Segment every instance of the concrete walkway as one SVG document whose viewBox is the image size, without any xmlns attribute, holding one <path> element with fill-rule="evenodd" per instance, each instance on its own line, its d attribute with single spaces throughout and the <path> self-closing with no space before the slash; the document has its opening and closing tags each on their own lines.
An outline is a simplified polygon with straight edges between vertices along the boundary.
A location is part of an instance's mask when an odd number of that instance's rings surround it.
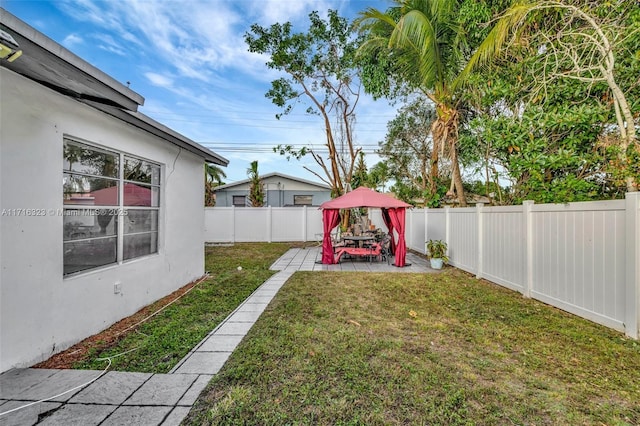
<svg viewBox="0 0 640 426">
<path fill-rule="evenodd" d="M 295 271 L 340 270 L 371 272 L 432 272 L 425 259 L 408 252 L 407 261 L 412 266 L 397 268 L 384 262 L 344 261 L 338 265 L 322 265 L 315 262 L 320 259 L 319 248 L 291 249 L 273 264 L 270 269 L 280 271 L 264 283 L 167 374 L 155 374 L 84 370 L 14 369 L 0 375 L 0 425 L 80 425 L 85 426 L 102 425 L 178 425 L 186 416 L 199 395 L 213 376 L 220 370 L 228 358 L 283 285 Z M 16 411 L 12 410 L 26 406 Z"/>
</svg>

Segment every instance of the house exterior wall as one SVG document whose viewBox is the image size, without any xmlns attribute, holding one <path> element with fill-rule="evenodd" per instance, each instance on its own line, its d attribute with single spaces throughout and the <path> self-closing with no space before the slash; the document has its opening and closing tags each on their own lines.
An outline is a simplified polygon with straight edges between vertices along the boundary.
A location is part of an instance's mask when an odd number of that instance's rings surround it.
<svg viewBox="0 0 640 426">
<path fill-rule="evenodd" d="M 0 68 L 0 208 L 2 212 L 0 230 L 0 371 L 32 365 L 105 328 L 204 274 L 203 236 L 204 230 L 202 159 L 136 128 L 24 78 L 4 68 Z M 158 253 L 63 278 L 63 194 L 62 189 L 63 137 L 68 136 L 144 158 L 162 164 Z M 120 284 L 120 293 L 115 295 L 114 286 Z"/>
<path fill-rule="evenodd" d="M 265 206 L 279 207 L 290 206 L 294 206 L 294 195 L 308 195 L 312 196 L 312 205 L 317 206 L 331 199 L 331 194 L 329 189 L 322 189 L 316 185 L 306 183 L 289 179 L 279 176 L 272 176 L 262 180 L 265 188 L 266 196 Z M 250 187 L 250 183 L 242 183 L 226 189 L 221 189 L 216 192 L 216 207 L 229 207 L 233 205 L 233 196 L 244 196 L 248 197 Z"/>
</svg>

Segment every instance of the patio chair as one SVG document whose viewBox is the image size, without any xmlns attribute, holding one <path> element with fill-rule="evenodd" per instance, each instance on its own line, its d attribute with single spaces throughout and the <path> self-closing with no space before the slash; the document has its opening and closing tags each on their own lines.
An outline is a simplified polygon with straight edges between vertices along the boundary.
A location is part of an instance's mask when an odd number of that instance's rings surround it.
<svg viewBox="0 0 640 426">
<path fill-rule="evenodd" d="M 389 234 L 385 234 L 382 238 L 381 243 L 380 241 L 381 251 L 381 260 L 386 260 L 388 265 L 389 263 L 390 265 L 391 249 L 391 237 Z"/>
</svg>

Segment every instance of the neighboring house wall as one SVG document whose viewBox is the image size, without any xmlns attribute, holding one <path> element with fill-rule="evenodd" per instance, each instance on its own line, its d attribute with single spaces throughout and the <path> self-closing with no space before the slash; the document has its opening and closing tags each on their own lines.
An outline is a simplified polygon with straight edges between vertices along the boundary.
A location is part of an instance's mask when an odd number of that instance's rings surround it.
<svg viewBox="0 0 640 426">
<path fill-rule="evenodd" d="M 295 205 L 295 196 L 312 196 L 312 206 L 318 206 L 324 202 L 331 199 L 330 189 L 324 189 L 320 186 L 294 180 L 281 176 L 270 176 L 262 180 L 266 194 L 265 201 L 265 206 L 280 207 Z M 233 205 L 233 196 L 237 197 L 244 196 L 248 199 L 250 183 L 240 183 L 226 188 L 216 190 L 216 207 L 229 207 Z"/>
<path fill-rule="evenodd" d="M 204 271 L 203 246 L 204 229 L 202 159 L 193 154 L 5 69 L 0 67 L 2 90 L 0 98 L 0 181 L 2 185 L 0 196 L 1 222 L 0 231 L 0 372 L 15 367 L 29 366 L 80 341 L 203 275 Z M 145 158 L 162 165 L 158 253 L 63 278 L 63 206 L 62 178 L 63 160 L 63 137 L 67 135 L 95 144 Z M 114 284 L 119 284 L 120 292 L 114 293 Z"/>
</svg>

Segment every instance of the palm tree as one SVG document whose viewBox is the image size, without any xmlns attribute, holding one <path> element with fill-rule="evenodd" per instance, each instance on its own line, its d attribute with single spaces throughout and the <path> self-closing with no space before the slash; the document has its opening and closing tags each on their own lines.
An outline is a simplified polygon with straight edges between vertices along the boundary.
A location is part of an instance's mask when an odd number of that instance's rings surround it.
<svg viewBox="0 0 640 426">
<path fill-rule="evenodd" d="M 247 174 L 250 180 L 249 199 L 253 207 L 263 207 L 265 199 L 264 187 L 259 176 L 258 169 L 258 160 L 250 162 L 250 166 L 247 170 Z"/>
<path fill-rule="evenodd" d="M 435 185 L 437 181 L 439 157 L 447 147 L 452 167 L 452 180 L 451 191 L 455 190 L 461 206 L 466 206 L 463 185 L 458 158 L 458 128 L 460 120 L 460 102 L 456 92 L 461 86 L 460 78 L 462 37 L 459 25 L 456 24 L 458 3 L 452 0 L 395 0 L 396 6 L 392 7 L 385 13 L 371 7 L 362 13 L 358 22 L 368 33 L 368 39 L 359 49 L 378 55 L 382 54 L 391 59 L 393 71 L 412 86 L 420 90 L 435 104 L 437 116 L 431 127 L 434 143 L 431 159 L 431 171 L 432 193 L 436 191 Z"/>
<path fill-rule="evenodd" d="M 221 179 L 226 178 L 226 174 L 221 168 L 214 164 L 205 164 L 205 206 L 210 207 L 215 206 L 215 199 L 213 190 L 217 186 L 225 184 Z"/>
<path fill-rule="evenodd" d="M 225 183 L 221 180 L 227 177 L 224 171 L 218 166 L 214 164 L 205 164 L 205 174 L 207 180 L 216 184 L 215 186 L 222 185 Z"/>
</svg>

